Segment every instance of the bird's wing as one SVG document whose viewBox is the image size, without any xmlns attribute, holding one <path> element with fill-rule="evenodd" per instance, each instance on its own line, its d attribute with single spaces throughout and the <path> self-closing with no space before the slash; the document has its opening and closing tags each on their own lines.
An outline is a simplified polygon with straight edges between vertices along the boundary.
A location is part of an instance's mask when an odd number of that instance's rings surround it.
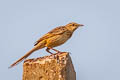
<svg viewBox="0 0 120 80">
<path fill-rule="evenodd" d="M 57 27 L 52 30 L 46 34 L 45 35 L 35 42 L 34 47 L 36 45 L 41 41 L 49 38 L 55 35 L 59 35 L 64 33 L 67 29 L 66 30 L 65 26 L 59 26 L 61 27 Z"/>
</svg>

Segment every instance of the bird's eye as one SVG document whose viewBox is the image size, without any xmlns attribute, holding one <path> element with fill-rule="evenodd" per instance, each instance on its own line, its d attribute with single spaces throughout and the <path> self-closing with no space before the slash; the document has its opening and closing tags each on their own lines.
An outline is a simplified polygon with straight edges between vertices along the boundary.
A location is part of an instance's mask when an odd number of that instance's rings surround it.
<svg viewBox="0 0 120 80">
<path fill-rule="evenodd" d="M 75 24 L 72 24 L 72 26 L 75 26 Z"/>
</svg>

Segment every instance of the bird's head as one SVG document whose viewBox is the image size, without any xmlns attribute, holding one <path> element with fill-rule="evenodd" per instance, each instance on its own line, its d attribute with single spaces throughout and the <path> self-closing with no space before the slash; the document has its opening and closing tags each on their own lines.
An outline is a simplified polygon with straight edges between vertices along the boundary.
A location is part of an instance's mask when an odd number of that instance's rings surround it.
<svg viewBox="0 0 120 80">
<path fill-rule="evenodd" d="M 79 27 L 85 26 L 83 24 L 79 24 L 74 22 L 72 22 L 70 23 L 66 25 L 65 25 L 67 29 L 71 31 L 72 32 L 73 32 Z"/>
</svg>

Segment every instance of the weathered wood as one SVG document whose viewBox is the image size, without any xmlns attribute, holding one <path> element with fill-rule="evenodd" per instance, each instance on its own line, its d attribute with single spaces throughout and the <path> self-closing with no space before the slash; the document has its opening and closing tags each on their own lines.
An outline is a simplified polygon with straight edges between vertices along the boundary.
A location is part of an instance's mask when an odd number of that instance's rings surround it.
<svg viewBox="0 0 120 80">
<path fill-rule="evenodd" d="M 73 66 L 71 59 L 69 55 L 70 54 L 65 52 L 63 53 L 58 53 L 53 55 L 42 57 L 43 58 L 31 59 L 25 60 L 23 66 L 23 80 L 76 80 L 76 73 Z"/>
</svg>

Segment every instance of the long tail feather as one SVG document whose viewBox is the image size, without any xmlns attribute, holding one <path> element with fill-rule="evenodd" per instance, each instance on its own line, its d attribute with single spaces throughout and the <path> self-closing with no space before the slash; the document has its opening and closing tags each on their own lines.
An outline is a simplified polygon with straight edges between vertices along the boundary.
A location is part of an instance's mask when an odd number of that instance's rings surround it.
<svg viewBox="0 0 120 80">
<path fill-rule="evenodd" d="M 12 64 L 9 68 L 11 68 L 15 66 L 25 59 L 35 51 L 37 50 L 34 48 L 31 50 L 22 57 Z"/>
</svg>

